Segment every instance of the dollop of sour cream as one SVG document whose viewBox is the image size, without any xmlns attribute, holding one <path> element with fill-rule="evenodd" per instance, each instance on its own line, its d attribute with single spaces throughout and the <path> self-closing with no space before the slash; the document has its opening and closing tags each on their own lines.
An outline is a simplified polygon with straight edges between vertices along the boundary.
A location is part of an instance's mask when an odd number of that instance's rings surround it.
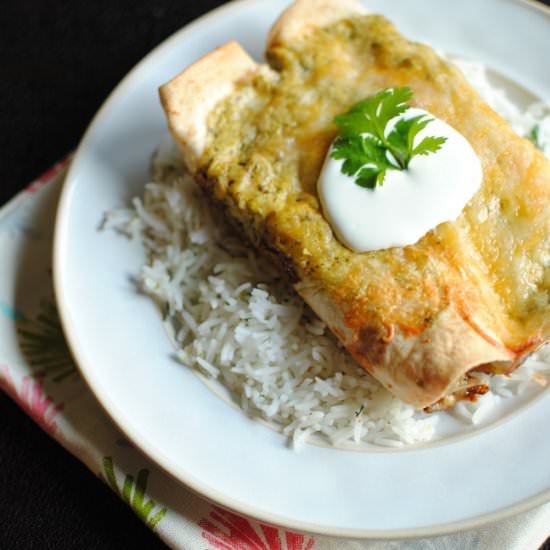
<svg viewBox="0 0 550 550">
<path fill-rule="evenodd" d="M 357 252 L 365 252 L 414 244 L 429 231 L 441 223 L 455 220 L 482 183 L 482 171 L 481 164 L 475 152 L 465 137 L 442 120 L 421 109 L 409 108 L 405 113 L 389 122 L 386 130 L 388 134 L 400 118 L 407 118 L 427 113 L 433 120 L 415 137 L 415 145 L 427 136 L 440 136 L 448 138 L 438 152 L 425 156 L 414 156 L 406 170 L 387 170 L 384 185 L 370 189 L 361 187 L 355 183 L 354 177 L 343 174 L 340 169 L 344 161 L 331 158 L 329 149 L 318 183 L 318 191 L 324 213 L 338 239 L 349 248 Z"/>
</svg>

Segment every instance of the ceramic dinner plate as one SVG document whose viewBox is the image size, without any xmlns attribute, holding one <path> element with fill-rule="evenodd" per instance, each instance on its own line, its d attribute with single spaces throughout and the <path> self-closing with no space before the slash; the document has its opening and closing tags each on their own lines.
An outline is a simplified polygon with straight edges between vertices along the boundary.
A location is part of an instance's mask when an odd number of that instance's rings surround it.
<svg viewBox="0 0 550 550">
<path fill-rule="evenodd" d="M 82 140 L 65 184 L 57 220 L 54 263 L 57 298 L 66 334 L 86 381 L 111 417 L 137 446 L 179 481 L 219 504 L 262 520 L 295 529 L 339 536 L 391 538 L 432 535 L 473 527 L 521 511 L 550 499 L 550 396 L 547 392 L 505 412 L 502 421 L 491 421 L 482 430 L 459 428 L 439 442 L 410 449 L 353 451 L 308 444 L 299 453 L 289 448 L 283 435 L 247 417 L 218 396 L 193 373 L 172 359 L 173 351 L 153 302 L 137 292 L 132 280 L 144 258 L 139 244 L 98 229 L 105 211 L 126 204 L 132 196 L 140 195 L 147 180 L 151 154 L 167 131 L 156 88 L 206 52 L 228 40 L 237 39 L 256 59 L 261 59 L 267 30 L 288 2 L 275 0 L 245 0 L 224 6 L 181 30 L 151 53 L 122 82 L 105 103 Z M 481 61 L 537 97 L 550 99 L 550 74 L 546 52 L 550 51 L 550 12 L 519 0 L 445 0 L 371 0 L 366 7 L 389 16 L 406 36 L 462 57 Z"/>
</svg>

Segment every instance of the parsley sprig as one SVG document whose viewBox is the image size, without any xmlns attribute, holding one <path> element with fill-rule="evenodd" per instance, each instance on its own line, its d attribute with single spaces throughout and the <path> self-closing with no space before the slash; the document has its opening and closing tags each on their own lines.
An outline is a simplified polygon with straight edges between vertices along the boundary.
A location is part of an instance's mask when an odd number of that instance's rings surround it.
<svg viewBox="0 0 550 550">
<path fill-rule="evenodd" d="M 386 89 L 356 104 L 346 113 L 336 116 L 334 120 L 340 131 L 340 135 L 332 146 L 331 157 L 335 159 L 343 159 L 342 173 L 355 177 L 355 183 L 360 186 L 373 189 L 378 185 L 383 185 L 387 170 L 406 170 L 415 155 L 426 155 L 437 152 L 446 141 L 445 137 L 428 136 L 415 146 L 415 136 L 434 120 L 425 114 L 407 118 L 400 118 L 390 132 L 386 132 L 389 121 L 404 114 L 409 108 L 408 102 L 412 99 L 413 93 L 409 87 Z"/>
</svg>

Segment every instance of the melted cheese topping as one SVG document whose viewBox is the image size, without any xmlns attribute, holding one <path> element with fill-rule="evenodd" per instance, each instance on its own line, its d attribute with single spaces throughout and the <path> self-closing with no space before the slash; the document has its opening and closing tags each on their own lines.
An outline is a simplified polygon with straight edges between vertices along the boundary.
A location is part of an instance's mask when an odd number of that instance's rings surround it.
<svg viewBox="0 0 550 550">
<path fill-rule="evenodd" d="M 208 121 L 210 131 L 198 174 L 210 197 L 222 206 L 257 246 L 274 256 L 292 280 L 310 280 L 346 312 L 346 324 L 352 329 L 369 324 L 394 325 L 418 334 L 451 302 L 468 321 L 518 353 L 529 350 L 550 337 L 550 163 L 532 145 L 515 134 L 507 123 L 485 104 L 456 69 L 425 46 L 407 41 L 381 16 L 368 16 L 345 20 L 306 36 L 307 40 L 270 49 L 266 57 L 279 76 L 276 82 L 262 74 L 243 81 L 237 91 L 211 111 Z M 483 171 L 483 183 L 454 222 L 440 224 L 412 245 L 358 254 L 338 242 L 321 209 L 316 185 L 328 150 L 337 133 L 332 119 L 358 101 L 384 88 L 408 85 L 414 91 L 414 105 L 437 116 L 462 133 L 478 155 Z"/>
</svg>

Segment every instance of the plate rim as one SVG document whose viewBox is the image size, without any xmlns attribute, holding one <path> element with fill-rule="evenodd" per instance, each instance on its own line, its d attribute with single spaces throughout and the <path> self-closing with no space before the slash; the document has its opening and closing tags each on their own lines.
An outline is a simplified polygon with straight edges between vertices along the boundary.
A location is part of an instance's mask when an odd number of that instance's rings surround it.
<svg viewBox="0 0 550 550">
<path fill-rule="evenodd" d="M 525 512 L 550 501 L 550 488 L 518 503 L 470 518 L 431 526 L 399 529 L 371 529 L 330 527 L 302 521 L 261 510 L 195 480 L 192 474 L 183 475 L 174 473 L 168 468 L 172 460 L 164 456 L 162 452 L 151 447 L 149 443 L 118 419 L 116 404 L 95 387 L 91 373 L 86 370 L 77 337 L 73 330 L 62 290 L 63 278 L 61 266 L 63 257 L 62 239 L 64 218 L 63 213 L 67 211 L 70 195 L 77 177 L 80 160 L 93 132 L 107 114 L 112 105 L 131 83 L 135 73 L 169 48 L 172 43 L 180 40 L 182 35 L 190 34 L 230 11 L 237 11 L 248 5 L 260 4 L 263 0 L 232 0 L 191 21 L 163 40 L 133 66 L 110 92 L 89 123 L 73 155 L 64 180 L 57 208 L 54 226 L 53 257 L 52 267 L 55 299 L 58 307 L 61 324 L 68 346 L 83 380 L 104 412 L 120 431 L 130 440 L 135 443 L 141 453 L 169 477 L 202 498 L 235 512 L 262 522 L 305 533 L 349 539 L 400 540 L 441 536 L 478 528 Z M 498 0 L 523 5 L 539 11 L 550 20 L 550 7 L 534 0 Z"/>
</svg>

